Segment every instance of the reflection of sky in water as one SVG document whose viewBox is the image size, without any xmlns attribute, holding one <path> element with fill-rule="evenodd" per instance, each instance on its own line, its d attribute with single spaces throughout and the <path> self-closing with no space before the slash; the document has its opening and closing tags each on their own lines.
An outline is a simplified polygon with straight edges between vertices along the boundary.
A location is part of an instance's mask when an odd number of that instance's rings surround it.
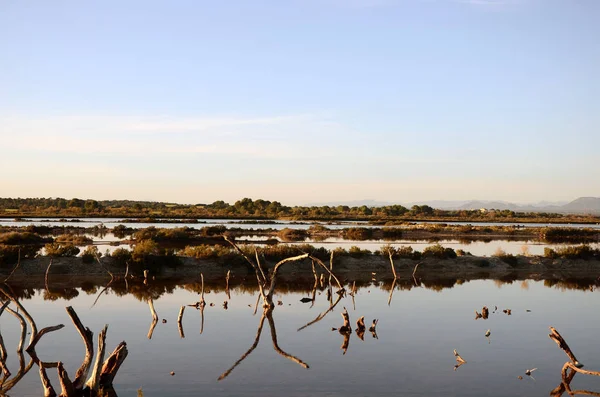
<svg viewBox="0 0 600 397">
<path fill-rule="evenodd" d="M 472 281 L 441 292 L 422 288 L 395 291 L 391 305 L 387 306 L 388 292 L 375 287 L 361 289 L 357 294 L 355 311 L 349 296 L 322 321 L 300 332 L 295 331 L 328 307 L 324 292 L 313 308 L 299 302 L 302 294 L 277 296 L 285 305 L 276 307 L 274 315 L 280 347 L 310 364 L 308 371 L 277 354 L 273 349 L 267 321 L 258 348 L 224 380 L 217 383 L 218 376 L 232 365 L 252 344 L 260 316 L 252 316 L 255 296 L 234 292 L 227 312 L 221 306 L 226 294 L 208 294 L 205 299 L 217 305 L 205 309 L 204 333 L 200 335 L 200 312 L 187 306 L 183 321 L 186 339 L 179 338 L 176 321 L 180 306 L 198 301 L 198 295 L 181 289 L 154 301 L 160 319 L 167 318 L 168 324 L 157 323 L 152 340 L 145 338 L 152 318 L 147 304 L 132 297 L 102 296 L 95 308 L 89 309 L 96 296 L 83 294 L 71 301 L 44 302 L 39 296 L 23 302 L 41 328 L 63 322 L 65 329 L 44 336 L 37 350 L 42 359 L 64 361 L 70 374 L 74 374 L 84 355 L 83 345 L 64 311 L 66 305 L 73 305 L 84 324 L 97 333 L 105 323 L 110 323 L 107 345 L 111 351 L 120 340 L 127 340 L 130 353 L 116 379 L 119 396 L 131 396 L 141 386 L 146 396 L 251 396 L 280 395 L 297 396 L 434 395 L 545 396 L 560 383 L 560 370 L 567 358 L 548 337 L 548 326 L 555 326 L 564 336 L 580 360 L 590 369 L 600 369 L 600 346 L 597 342 L 600 320 L 597 315 L 600 304 L 600 293 L 545 288 L 542 282 L 518 282 L 502 286 L 492 281 Z M 369 324 L 374 317 L 380 319 L 377 341 L 367 331 L 364 342 L 352 334 L 347 355 L 341 353 L 342 336 L 330 329 L 341 325 L 342 306 L 348 307 L 353 325 L 361 314 Z M 5 312 L 1 327 L 9 355 L 9 365 L 16 373 L 15 348 L 19 331 L 17 321 Z M 41 390 L 38 373 L 34 368 L 10 394 L 17 396 L 40 396 Z M 502 313 L 492 314 L 489 320 L 474 320 L 474 310 L 483 306 L 513 309 L 512 317 Z M 578 374 L 572 386 L 600 391 L 600 379 Z M 452 349 L 456 349 L 468 362 L 455 372 Z M 538 367 L 533 379 L 516 380 L 528 368 Z M 489 327 L 491 331 L 490 344 L 483 334 Z"/>
<path fill-rule="evenodd" d="M 199 229 L 206 226 L 225 225 L 229 227 L 235 227 L 261 229 L 273 228 L 279 230 L 284 228 L 301 229 L 307 229 L 313 224 L 320 224 L 332 229 L 339 229 L 352 226 L 369 227 L 383 227 L 379 225 L 369 225 L 367 221 L 335 221 L 331 222 L 317 221 L 305 221 L 293 222 L 282 220 L 270 220 L 268 224 L 264 223 L 247 223 L 249 220 L 237 219 L 198 219 L 198 222 L 187 223 L 183 220 L 177 223 L 156 223 L 148 222 L 138 223 L 122 222 L 123 218 L 77 218 L 79 222 L 62 221 L 58 219 L 39 219 L 32 219 L 18 220 L 4 218 L 0 220 L 0 226 L 7 226 L 22 227 L 32 225 L 93 227 L 103 225 L 109 228 L 119 225 L 135 228 L 144 228 L 152 226 L 164 228 L 191 227 Z M 422 222 L 413 222 L 419 224 L 438 224 L 484 226 L 507 226 L 518 225 L 522 227 L 550 227 L 591 228 L 600 229 L 600 223 L 582 224 L 521 223 L 495 222 L 442 222 L 430 221 Z"/>
</svg>

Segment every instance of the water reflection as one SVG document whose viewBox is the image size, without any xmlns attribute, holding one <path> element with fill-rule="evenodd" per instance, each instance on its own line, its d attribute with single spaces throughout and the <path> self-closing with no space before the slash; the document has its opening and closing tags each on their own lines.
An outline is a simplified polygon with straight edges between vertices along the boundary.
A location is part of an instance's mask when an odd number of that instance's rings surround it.
<svg viewBox="0 0 600 397">
<path fill-rule="evenodd" d="M 268 320 L 270 329 L 272 342 L 274 350 L 279 354 L 293 362 L 294 362 L 306 369 L 310 366 L 304 362 L 299 358 L 284 351 L 280 348 L 278 343 L 275 322 L 273 318 L 273 311 L 274 309 L 271 305 L 264 308 L 258 327 L 254 341 L 250 348 L 227 370 L 219 376 L 218 381 L 222 380 L 229 376 L 232 371 L 254 351 L 258 345 L 261 336 L 265 318 Z"/>
</svg>

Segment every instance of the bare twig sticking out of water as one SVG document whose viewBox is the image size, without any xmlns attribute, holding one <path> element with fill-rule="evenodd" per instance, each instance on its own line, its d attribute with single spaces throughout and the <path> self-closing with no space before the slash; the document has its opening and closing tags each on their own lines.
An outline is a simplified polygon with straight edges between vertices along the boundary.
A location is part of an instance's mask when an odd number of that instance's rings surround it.
<svg viewBox="0 0 600 397">
<path fill-rule="evenodd" d="M 235 243 L 226 236 L 222 237 L 239 252 L 253 268 L 255 272 L 257 279 L 260 294 L 265 300 L 264 285 L 266 282 L 266 278 L 263 271 L 259 264 L 256 263 L 249 258 Z M 258 254 L 256 254 L 256 259 L 258 259 Z"/>
<path fill-rule="evenodd" d="M 419 284 L 417 280 L 415 274 L 416 276 L 416 270 L 417 272 L 418 266 L 423 262 L 420 262 L 416 264 L 413 270 L 412 276 L 416 287 L 417 286 L 419 285 Z"/>
<path fill-rule="evenodd" d="M 105 342 L 108 325 L 105 325 L 101 331 L 98 336 L 98 352 L 92 369 L 92 373 L 90 377 L 86 383 L 86 387 L 90 388 L 92 390 L 97 390 L 99 386 L 100 376 L 102 368 L 102 364 L 104 360 L 106 347 Z"/>
<path fill-rule="evenodd" d="M 88 328 L 84 327 L 76 313 L 72 307 L 67 307 L 66 310 L 83 341 L 86 349 L 86 354 L 81 366 L 78 370 L 74 382 L 71 381 L 61 362 L 42 362 L 37 356 L 35 349 L 36 345 L 44 334 L 61 329 L 63 324 L 45 328 L 36 333 L 27 351 L 33 360 L 40 368 L 40 374 L 45 396 L 57 396 L 46 373 L 45 368 L 57 367 L 58 376 L 62 391 L 61 396 L 68 397 L 78 397 L 84 395 L 96 395 L 99 389 L 108 389 L 112 387 L 112 383 L 116 374 L 128 353 L 125 341 L 121 342 L 109 357 L 103 362 L 105 349 L 104 344 L 107 330 L 107 326 L 100 332 L 98 345 L 99 349 L 91 377 L 86 381 L 90 368 L 93 355 L 92 331 Z"/>
<path fill-rule="evenodd" d="M 49 285 L 48 280 L 49 272 L 53 262 L 52 259 L 51 259 L 45 273 L 45 287 L 47 292 L 50 293 L 49 289 Z"/>
<path fill-rule="evenodd" d="M 399 277 L 397 276 L 393 260 L 392 248 L 391 250 L 391 247 L 388 251 L 391 268 L 395 281 Z"/>
<path fill-rule="evenodd" d="M 206 304 L 204 296 L 205 292 L 204 281 L 203 273 L 201 273 L 201 297 L 199 302 L 199 306 L 203 308 Z"/>
<path fill-rule="evenodd" d="M 549 327 L 550 331 L 549 338 L 556 342 L 558 346 L 562 349 L 569 358 L 574 365 L 574 366 L 578 368 L 582 368 L 584 366 L 576 358 L 572 351 L 569 347 L 567 343 L 557 330 L 553 327 Z"/>
<path fill-rule="evenodd" d="M 337 298 L 335 302 L 325 311 L 321 313 L 314 319 L 301 327 L 296 330 L 300 331 L 322 320 L 328 313 L 332 312 L 341 300 L 344 297 L 340 294 L 339 293 Z"/>
<path fill-rule="evenodd" d="M 184 332 L 183 330 L 182 321 L 185 308 L 185 306 L 181 306 L 177 320 L 179 333 L 181 338 L 185 338 Z"/>
<path fill-rule="evenodd" d="M 148 302 L 149 308 L 151 312 L 153 320 L 152 321 L 147 336 L 148 339 L 151 339 L 155 328 L 158 322 L 159 318 L 156 312 L 153 304 L 153 300 L 149 297 Z"/>
<path fill-rule="evenodd" d="M 6 283 L 12 276 L 15 272 L 20 266 L 21 254 L 21 250 L 19 247 L 18 252 L 18 259 L 17 263 L 13 269 L 12 270 L 8 277 L 5 278 L 4 283 Z"/>
<path fill-rule="evenodd" d="M 457 363 L 454 367 L 455 372 L 460 366 L 466 364 L 466 362 L 459 354 L 455 348 L 454 350 L 454 356 L 456 357 L 456 361 Z"/>
</svg>

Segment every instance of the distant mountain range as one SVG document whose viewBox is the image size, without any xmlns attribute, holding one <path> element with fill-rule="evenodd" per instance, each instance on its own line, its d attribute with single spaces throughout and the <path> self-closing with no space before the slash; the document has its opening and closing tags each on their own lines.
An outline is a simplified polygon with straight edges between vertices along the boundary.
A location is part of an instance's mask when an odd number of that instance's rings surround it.
<svg viewBox="0 0 600 397">
<path fill-rule="evenodd" d="M 488 209 L 509 210 L 519 212 L 545 212 L 562 213 L 585 214 L 600 214 L 600 197 L 581 197 L 569 202 L 552 202 L 546 201 L 530 204 L 518 204 L 501 201 L 485 201 L 481 200 L 461 201 L 433 200 L 413 203 L 389 202 L 378 201 L 369 199 L 343 202 L 327 203 L 316 203 L 310 205 L 321 206 L 327 205 L 330 206 L 345 205 L 353 207 L 365 205 L 371 207 L 378 207 L 399 204 L 409 208 L 415 205 L 428 205 L 434 208 L 452 210 Z"/>
</svg>

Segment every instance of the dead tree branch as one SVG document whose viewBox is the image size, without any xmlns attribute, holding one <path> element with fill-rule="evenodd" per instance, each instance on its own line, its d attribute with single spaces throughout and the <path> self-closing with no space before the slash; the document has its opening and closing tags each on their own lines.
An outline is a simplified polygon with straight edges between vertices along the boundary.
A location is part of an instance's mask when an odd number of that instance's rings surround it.
<svg viewBox="0 0 600 397">
<path fill-rule="evenodd" d="M 553 327 L 549 327 L 551 333 L 548 335 L 552 340 L 556 342 L 558 346 L 562 349 L 569 358 L 574 365 L 578 368 L 582 368 L 584 366 L 576 358 L 572 351 L 569 347 L 567 343 L 557 330 Z"/>
<path fill-rule="evenodd" d="M 80 319 L 72 307 L 70 305 L 66 310 L 83 341 L 85 346 L 86 352 L 83 362 L 79 369 L 77 370 L 73 386 L 78 390 L 82 389 L 88 376 L 94 354 L 93 341 L 93 332 L 88 328 L 83 326 Z"/>
</svg>

